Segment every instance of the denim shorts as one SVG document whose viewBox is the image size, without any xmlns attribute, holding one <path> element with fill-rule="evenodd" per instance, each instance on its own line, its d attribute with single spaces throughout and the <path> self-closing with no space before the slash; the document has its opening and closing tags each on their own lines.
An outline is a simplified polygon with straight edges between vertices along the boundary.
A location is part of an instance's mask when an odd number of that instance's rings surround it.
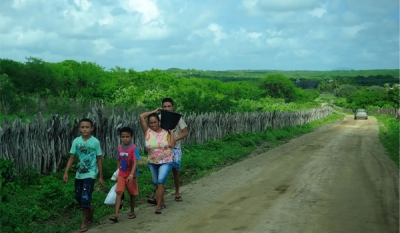
<svg viewBox="0 0 400 233">
<path fill-rule="evenodd" d="M 82 209 L 83 208 L 90 208 L 91 204 L 91 199 L 94 188 L 95 179 L 89 178 L 85 179 L 75 179 L 75 198 Z"/>
<path fill-rule="evenodd" d="M 180 146 L 177 146 L 172 149 L 172 152 L 174 156 L 173 158 L 172 169 L 179 171 L 180 169 L 181 163 L 182 151 Z"/>
<path fill-rule="evenodd" d="M 172 168 L 172 162 L 168 162 L 168 163 L 161 164 L 157 164 L 149 163 L 148 164 L 152 177 L 152 181 L 154 185 L 162 184 L 166 184 L 165 183 L 170 172 Z"/>
</svg>

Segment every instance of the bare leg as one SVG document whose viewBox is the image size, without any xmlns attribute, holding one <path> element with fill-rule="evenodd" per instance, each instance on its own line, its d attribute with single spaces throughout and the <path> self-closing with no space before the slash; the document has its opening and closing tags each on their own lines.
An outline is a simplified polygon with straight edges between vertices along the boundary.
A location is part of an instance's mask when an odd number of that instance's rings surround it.
<svg viewBox="0 0 400 233">
<path fill-rule="evenodd" d="M 118 220 L 119 212 L 119 208 L 120 206 L 123 193 L 124 192 L 118 192 L 116 193 L 117 195 L 115 205 L 115 214 L 109 217 L 109 221 L 110 220 L 114 222 L 117 222 Z"/>
<path fill-rule="evenodd" d="M 82 216 L 81 231 L 83 231 L 83 229 L 87 228 L 87 222 L 90 212 L 89 214 L 90 210 L 89 208 L 83 208 L 82 211 Z"/>
<path fill-rule="evenodd" d="M 164 184 L 158 184 L 157 187 L 156 194 L 157 206 L 157 210 L 161 210 L 161 204 L 165 203 L 164 202 Z"/>
<path fill-rule="evenodd" d="M 135 200 L 135 196 L 134 195 L 130 195 L 130 202 L 131 208 L 130 213 L 128 217 L 130 219 L 136 218 L 136 215 L 134 213 Z"/>
<path fill-rule="evenodd" d="M 123 192 L 117 192 L 117 194 L 115 206 L 115 216 L 118 217 L 119 213 L 119 209 L 121 202 Z"/>
<path fill-rule="evenodd" d="M 93 221 L 94 211 L 94 207 L 90 207 L 89 211 L 89 215 L 87 221 L 88 224 L 91 224 Z"/>
<path fill-rule="evenodd" d="M 175 191 L 175 200 L 179 202 L 182 201 L 182 198 L 180 197 L 179 188 L 180 179 L 179 175 L 179 171 L 174 169 L 172 169 L 173 177 L 174 177 Z"/>
</svg>

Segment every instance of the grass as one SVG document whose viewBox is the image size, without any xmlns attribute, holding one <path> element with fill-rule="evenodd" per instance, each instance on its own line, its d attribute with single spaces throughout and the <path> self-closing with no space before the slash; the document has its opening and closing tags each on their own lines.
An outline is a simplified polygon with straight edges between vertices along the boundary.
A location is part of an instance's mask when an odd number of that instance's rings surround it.
<svg viewBox="0 0 400 233">
<path fill-rule="evenodd" d="M 70 183 L 65 184 L 61 183 L 63 173 L 57 173 L 43 176 L 27 173 L 25 177 L 30 185 L 22 185 L 11 191 L 0 206 L 0 220 L 2 233 L 17 232 L 65 233 L 75 231 L 79 228 L 80 224 L 81 213 L 73 197 L 73 181 L 74 173 L 70 172 Z M 241 133 L 229 135 L 218 141 L 210 141 L 203 144 L 192 144 L 184 146 L 181 173 L 181 181 L 184 185 L 246 158 L 250 155 L 252 151 L 265 142 L 272 148 L 292 138 L 311 132 L 316 128 L 326 124 L 332 123 L 343 118 L 342 114 L 334 113 L 328 117 L 304 125 L 293 127 L 286 127 L 275 130 L 269 129 L 263 132 L 255 133 Z M 93 194 L 93 204 L 96 208 L 93 226 L 108 218 L 115 208 L 102 204 L 109 190 L 115 182 L 109 180 L 116 167 L 116 161 L 112 159 L 105 159 L 103 165 L 105 184 L 103 189 L 97 189 Z M 140 174 L 138 180 L 140 193 L 137 198 L 137 204 L 141 204 L 153 193 L 154 187 L 151 183 L 151 175 L 146 165 L 142 163 L 139 168 Z M 173 180 L 171 174 L 166 182 L 166 188 L 173 190 Z M 124 207 L 123 211 L 129 210 Z"/>
<path fill-rule="evenodd" d="M 323 105 L 323 106 L 327 104 L 328 104 L 328 105 L 333 103 L 336 98 L 333 94 L 327 93 L 321 93 L 317 99 L 314 101 L 319 102 Z"/>
<path fill-rule="evenodd" d="M 379 127 L 379 136 L 380 140 L 386 151 L 388 155 L 394 162 L 399 169 L 399 122 L 395 117 L 388 115 L 378 114 L 373 115 L 376 117 L 379 123 L 381 123 Z"/>
</svg>

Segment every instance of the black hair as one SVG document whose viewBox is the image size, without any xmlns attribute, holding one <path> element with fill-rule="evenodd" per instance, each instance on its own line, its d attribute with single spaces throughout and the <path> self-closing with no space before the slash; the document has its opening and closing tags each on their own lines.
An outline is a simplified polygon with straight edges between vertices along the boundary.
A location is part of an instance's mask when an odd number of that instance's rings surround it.
<svg viewBox="0 0 400 233">
<path fill-rule="evenodd" d="M 91 125 L 92 128 L 93 126 L 94 125 L 92 120 L 88 118 L 84 118 L 79 121 L 79 126 L 80 126 L 82 122 L 89 122 Z"/>
<path fill-rule="evenodd" d="M 122 133 L 125 132 L 129 133 L 132 138 L 133 134 L 133 129 L 129 127 L 122 127 L 120 130 L 120 137 Z"/>
<path fill-rule="evenodd" d="M 150 121 L 148 120 L 152 117 L 156 117 L 159 122 L 160 120 L 159 115 L 157 113 L 153 113 L 149 115 L 148 114 L 147 121 L 148 122 Z"/>
<path fill-rule="evenodd" d="M 162 104 L 166 102 L 170 102 L 173 106 L 174 104 L 173 99 L 171 98 L 165 98 L 162 100 Z"/>
</svg>

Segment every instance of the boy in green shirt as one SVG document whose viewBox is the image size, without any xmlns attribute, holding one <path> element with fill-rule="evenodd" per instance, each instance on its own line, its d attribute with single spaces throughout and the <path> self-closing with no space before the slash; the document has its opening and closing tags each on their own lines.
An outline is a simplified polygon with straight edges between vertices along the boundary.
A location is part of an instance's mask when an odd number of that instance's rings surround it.
<svg viewBox="0 0 400 233">
<path fill-rule="evenodd" d="M 68 182 L 68 172 L 74 161 L 75 155 L 79 158 L 75 179 L 75 198 L 79 204 L 82 210 L 82 221 L 80 229 L 80 232 L 84 232 L 88 231 L 87 224 L 93 222 L 93 217 L 94 209 L 91 205 L 91 198 L 94 187 L 95 179 L 99 173 L 99 183 L 101 188 L 103 185 L 102 162 L 102 152 L 99 140 L 90 134 L 93 130 L 93 123 L 91 119 L 84 118 L 79 121 L 79 129 L 81 136 L 74 139 L 70 151 L 71 157 L 70 155 L 63 178 L 64 183 Z"/>
</svg>

